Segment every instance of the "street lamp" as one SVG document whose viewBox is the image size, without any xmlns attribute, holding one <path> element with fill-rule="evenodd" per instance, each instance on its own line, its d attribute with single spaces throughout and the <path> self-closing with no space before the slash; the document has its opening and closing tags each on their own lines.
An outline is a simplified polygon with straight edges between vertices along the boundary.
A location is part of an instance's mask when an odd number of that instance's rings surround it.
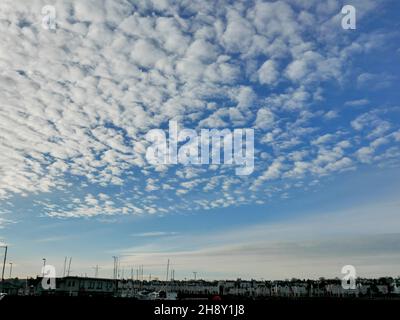
<svg viewBox="0 0 400 320">
<path fill-rule="evenodd" d="M 1 247 L 2 247 L 6 250 L 5 251 L 3 263 L 2 274 L 1 280 L 2 288 L 3 290 L 4 276 L 5 266 L 6 262 L 7 254 L 8 247 L 3 245 L 3 246 L 0 246 Z"/>
<path fill-rule="evenodd" d="M 45 275 L 45 270 L 46 262 L 46 258 L 41 259 L 43 260 L 43 268 L 42 277 L 46 276 Z"/>
</svg>

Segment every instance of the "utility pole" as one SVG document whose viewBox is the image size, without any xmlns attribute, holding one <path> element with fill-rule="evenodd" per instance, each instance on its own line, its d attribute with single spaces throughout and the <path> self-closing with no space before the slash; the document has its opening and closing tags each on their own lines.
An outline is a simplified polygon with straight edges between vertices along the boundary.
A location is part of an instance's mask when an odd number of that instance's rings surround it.
<svg viewBox="0 0 400 320">
<path fill-rule="evenodd" d="M 166 280 L 168 283 L 169 271 L 169 266 L 170 262 L 168 258 L 167 267 Z"/>
<path fill-rule="evenodd" d="M 65 277 L 66 270 L 67 256 L 65 256 L 63 268 L 63 277 Z"/>
<path fill-rule="evenodd" d="M 46 259 L 46 258 L 41 259 L 43 260 L 43 269 L 42 276 L 44 279 L 45 274 L 44 271 L 45 273 Z"/>
<path fill-rule="evenodd" d="M 8 263 L 10 264 L 10 268 L 9 279 L 11 279 L 12 275 L 12 270 L 13 262 Z"/>
<path fill-rule="evenodd" d="M 113 255 L 113 279 L 115 279 L 116 278 L 115 273 L 116 259 L 115 255 L 114 257 Z"/>
<path fill-rule="evenodd" d="M 118 258 L 117 256 L 113 256 L 114 264 L 113 278 L 116 280 L 118 276 Z"/>
<path fill-rule="evenodd" d="M 70 257 L 69 262 L 67 274 L 67 276 L 70 276 L 70 269 L 71 265 L 72 257 Z"/>
<path fill-rule="evenodd" d="M 95 271 L 94 277 L 97 278 L 98 278 L 99 266 L 97 265 L 94 267 L 93 267 Z"/>
<path fill-rule="evenodd" d="M 194 281 L 196 281 L 197 277 L 197 272 L 193 272 L 194 277 Z"/>
<path fill-rule="evenodd" d="M 119 260 L 117 256 L 113 256 L 114 264 L 114 276 L 115 284 L 114 291 L 114 295 L 117 295 L 118 293 L 118 278 L 117 280 L 118 274 L 119 264 Z"/>
<path fill-rule="evenodd" d="M 168 288 L 168 284 L 169 270 L 170 262 L 169 258 L 167 264 L 166 277 L 165 288 L 165 292 L 167 292 Z"/>
<path fill-rule="evenodd" d="M 3 263 L 2 273 L 2 277 L 1 279 L 3 284 L 4 279 L 5 265 L 6 265 L 7 253 L 8 247 L 7 246 L 3 246 L 4 249 L 5 247 L 5 251 Z"/>
<path fill-rule="evenodd" d="M 120 276 L 120 261 L 118 256 L 117 258 L 117 277 L 119 280 Z"/>
</svg>

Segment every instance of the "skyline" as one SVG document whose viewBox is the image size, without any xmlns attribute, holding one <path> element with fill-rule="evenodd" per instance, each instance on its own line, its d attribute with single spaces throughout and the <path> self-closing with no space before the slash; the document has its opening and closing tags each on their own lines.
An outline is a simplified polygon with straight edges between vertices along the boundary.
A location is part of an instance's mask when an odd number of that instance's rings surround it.
<svg viewBox="0 0 400 320">
<path fill-rule="evenodd" d="M 400 93 L 398 89 L 400 66 L 399 1 L 257 1 L 102 1 L 18 1 L 5 0 L 0 5 L 0 240 L 9 246 L 9 261 L 13 262 L 13 274 L 22 277 L 40 274 L 43 257 L 61 273 L 65 255 L 73 258 L 71 274 L 94 274 L 93 266 L 99 265 L 98 276 L 111 277 L 113 268 L 112 256 L 121 256 L 121 263 L 129 270 L 144 264 L 145 271 L 161 278 L 169 258 L 178 279 L 189 278 L 194 271 L 203 279 L 242 278 L 268 279 L 340 277 L 342 265 L 354 265 L 359 277 L 400 276 L 400 199 Z M 167 131 L 170 120 L 199 134 L 202 129 L 254 130 L 254 167 L 249 175 L 236 175 L 237 166 L 228 163 L 184 165 L 180 162 L 154 165 L 145 158 L 149 145 L 145 135 L 154 130 Z M 356 8 L 357 29 L 343 30 L 341 9 L 347 3 Z M 54 29 L 44 29 L 42 7 L 52 5 L 56 12 Z"/>
</svg>

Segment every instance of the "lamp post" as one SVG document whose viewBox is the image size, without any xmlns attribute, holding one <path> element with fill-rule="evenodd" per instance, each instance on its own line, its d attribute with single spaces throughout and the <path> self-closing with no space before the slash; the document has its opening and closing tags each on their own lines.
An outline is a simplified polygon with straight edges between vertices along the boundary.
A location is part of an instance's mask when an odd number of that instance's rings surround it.
<svg viewBox="0 0 400 320">
<path fill-rule="evenodd" d="M 46 263 L 46 258 L 41 259 L 43 260 L 43 268 L 42 277 L 44 277 L 45 273 L 44 275 Z"/>
<path fill-rule="evenodd" d="M 10 270 L 9 277 L 11 280 L 12 272 L 13 262 L 8 263 L 10 264 Z"/>
<path fill-rule="evenodd" d="M 5 252 L 4 257 L 2 271 L 2 275 L 1 279 L 2 289 L 3 291 L 4 279 L 4 274 L 6 262 L 7 257 L 7 253 L 8 247 L 6 246 L 0 246 L 4 248 L 5 248 Z"/>
</svg>

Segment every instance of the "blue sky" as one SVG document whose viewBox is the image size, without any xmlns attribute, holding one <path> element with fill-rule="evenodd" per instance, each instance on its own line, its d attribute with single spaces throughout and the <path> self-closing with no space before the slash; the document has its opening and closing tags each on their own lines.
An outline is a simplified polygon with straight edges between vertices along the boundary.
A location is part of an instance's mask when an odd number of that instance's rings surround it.
<svg viewBox="0 0 400 320">
<path fill-rule="evenodd" d="M 21 276 L 38 274 L 44 257 L 61 272 L 65 255 L 73 257 L 72 274 L 93 274 L 93 267 L 99 264 L 101 276 L 112 276 L 112 256 L 120 256 L 122 266 L 126 271 L 144 264 L 146 274 L 162 276 L 167 259 L 171 260 L 178 278 L 189 278 L 195 270 L 204 278 L 275 278 L 339 276 L 342 265 L 353 264 L 363 276 L 398 275 L 400 233 L 399 202 L 400 114 L 398 82 L 400 67 L 399 4 L 395 1 L 349 1 L 356 9 L 356 30 L 344 30 L 341 25 L 343 1 L 167 1 L 54 1 L 56 28 L 50 31 L 42 27 L 42 1 L 6 1 L 2 2 L 0 16 L 0 96 L 0 241 L 8 244 L 15 274 Z M 255 133 L 255 169 L 249 176 L 237 176 L 233 165 L 151 165 L 146 159 L 146 133 L 153 129 L 165 129 L 171 119 L 183 127 L 196 130 L 252 128 Z"/>
</svg>

